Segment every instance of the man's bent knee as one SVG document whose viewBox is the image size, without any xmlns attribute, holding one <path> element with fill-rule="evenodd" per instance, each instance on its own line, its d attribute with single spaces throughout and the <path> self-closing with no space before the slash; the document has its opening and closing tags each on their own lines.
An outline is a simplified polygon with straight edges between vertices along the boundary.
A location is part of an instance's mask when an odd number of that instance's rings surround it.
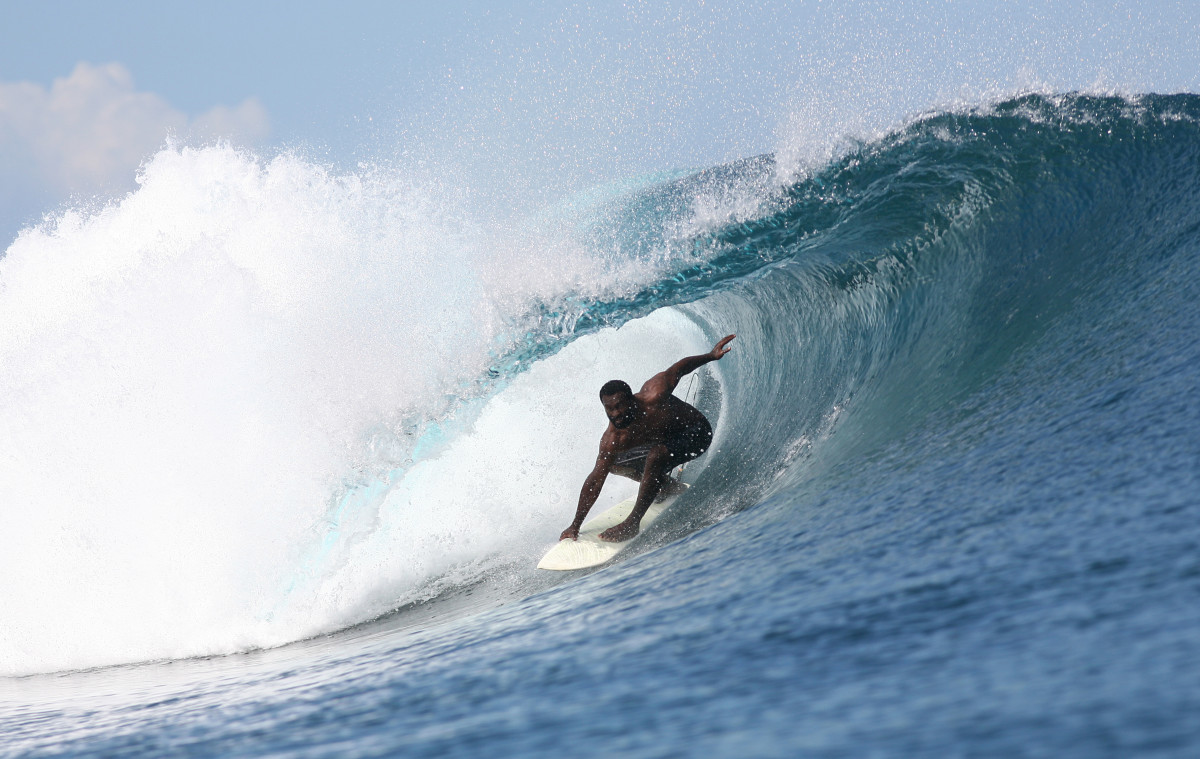
<svg viewBox="0 0 1200 759">
<path fill-rule="evenodd" d="M 660 475 L 665 472 L 669 471 L 673 466 L 671 453 L 665 444 L 657 444 L 651 448 L 646 459 L 645 468 L 646 472 L 654 472 Z"/>
<path fill-rule="evenodd" d="M 610 467 L 610 473 L 619 476 L 638 481 L 642 480 L 643 474 L 643 468 L 623 465 Z"/>
</svg>

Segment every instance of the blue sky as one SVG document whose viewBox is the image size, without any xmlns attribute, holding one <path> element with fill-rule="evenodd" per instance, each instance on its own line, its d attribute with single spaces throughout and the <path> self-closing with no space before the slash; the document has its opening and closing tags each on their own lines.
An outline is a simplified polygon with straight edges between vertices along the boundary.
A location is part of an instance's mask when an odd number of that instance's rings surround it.
<svg viewBox="0 0 1200 759">
<path fill-rule="evenodd" d="M 655 170 L 700 166 L 773 150 L 798 150 L 846 132 L 871 132 L 926 108 L 979 100 L 1025 88 L 1200 92 L 1200 2 L 951 2 L 943 0 L 884 2 L 647 2 L 605 3 L 209 2 L 202 5 L 140 1 L 111 4 L 9 0 L 0 12 L 0 239 L 75 198 L 114 197 L 132 188 L 137 165 L 171 134 L 191 143 L 225 137 L 261 152 L 293 149 L 347 171 L 363 164 L 413 165 L 483 193 L 502 188 L 547 204 L 569 192 Z"/>
</svg>

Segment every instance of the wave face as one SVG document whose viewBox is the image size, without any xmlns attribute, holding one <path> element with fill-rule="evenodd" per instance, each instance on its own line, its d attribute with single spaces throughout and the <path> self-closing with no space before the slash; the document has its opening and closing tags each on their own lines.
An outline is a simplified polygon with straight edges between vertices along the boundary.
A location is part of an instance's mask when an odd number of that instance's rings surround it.
<svg viewBox="0 0 1200 759">
<path fill-rule="evenodd" d="M 724 368 L 735 428 L 726 433 L 738 455 L 721 461 L 732 472 L 754 472 L 767 490 L 752 489 L 745 506 L 770 492 L 791 490 L 826 467 L 845 467 L 871 452 L 888 451 L 917 434 L 932 436 L 949 446 L 958 434 L 976 444 L 968 419 L 986 407 L 1013 413 L 1027 403 L 1045 403 L 1034 390 L 1005 386 L 1018 367 L 1035 364 L 1049 373 L 1031 378 L 1048 398 L 1065 391 L 1067 366 L 1085 375 L 1115 371 L 1110 364 L 1143 328 L 1163 343 L 1159 360 L 1178 368 L 1194 353 L 1192 295 L 1200 226 L 1199 98 L 1190 96 L 1122 98 L 1029 96 L 966 113 L 930 115 L 785 187 L 759 214 L 713 232 L 705 262 L 683 273 L 678 299 L 692 301 L 691 288 L 703 288 L 705 296 L 686 309 L 717 332 L 727 323 L 741 330 L 743 359 Z M 1165 454 L 1197 452 L 1196 433 L 1186 433 Z M 1119 400 L 1133 390 L 1112 391 Z"/>
<path fill-rule="evenodd" d="M 724 567 L 742 580 L 857 525 L 869 550 L 887 552 L 954 512 L 982 525 L 1014 510 L 1034 521 L 1072 511 L 1091 521 L 1134 505 L 1162 514 L 1145 547 L 1159 546 L 1196 504 L 1198 279 L 1200 240 L 1200 97 L 1028 96 L 965 112 L 932 114 L 799 176 L 784 176 L 770 155 L 671 177 L 650 177 L 560 208 L 517 231 L 470 224 L 438 188 L 420 187 L 386 174 L 334 175 L 292 155 L 265 161 L 226 149 L 164 150 L 145 167 L 138 192 L 100 211 L 67 213 L 53 225 L 21 234 L 0 264 L 1 528 L 22 540 L 0 557 L 5 633 L 0 639 L 0 674 L 18 674 L 246 650 L 288 643 L 488 582 L 519 598 L 547 587 L 528 567 L 565 525 L 603 424 L 594 389 L 613 375 L 634 383 L 730 331 L 739 335 L 730 357 L 701 374 L 700 406 L 718 422 L 715 447 L 692 472 L 687 506 L 654 527 L 634 555 L 721 522 L 723 538 L 754 558 Z M 824 566 L 833 579 L 862 557 L 850 552 Z M 1003 553 L 1003 535 L 968 550 Z"/>
<path fill-rule="evenodd" d="M 1190 335 L 1200 208 L 1195 188 L 1200 177 L 1200 98 L 1190 95 L 1134 98 L 1032 95 L 961 113 L 933 114 L 796 179 L 781 181 L 769 156 L 692 175 L 644 195 L 614 224 L 635 256 L 666 239 L 684 262 L 684 247 L 698 261 L 630 300 L 597 304 L 579 321 L 606 323 L 613 311 L 638 313 L 676 302 L 713 336 L 737 330 L 739 361 L 721 365 L 727 408 L 726 449 L 708 474 L 740 483 L 719 495 L 738 510 L 780 491 L 794 493 L 827 468 L 846 467 L 921 433 L 950 443 L 966 419 L 993 405 L 1013 410 L 1037 401 L 1002 383 L 1023 364 L 1064 363 L 1086 373 L 1102 372 L 1141 327 L 1162 331 L 1162 360 L 1180 368 L 1196 348 Z M 672 236 L 687 208 L 691 220 L 734 217 L 686 237 Z M 1197 436 L 1188 432 L 1171 445 L 1170 455 L 1195 453 Z M 1051 397 L 1066 379 L 1053 372 L 1035 381 Z"/>
</svg>

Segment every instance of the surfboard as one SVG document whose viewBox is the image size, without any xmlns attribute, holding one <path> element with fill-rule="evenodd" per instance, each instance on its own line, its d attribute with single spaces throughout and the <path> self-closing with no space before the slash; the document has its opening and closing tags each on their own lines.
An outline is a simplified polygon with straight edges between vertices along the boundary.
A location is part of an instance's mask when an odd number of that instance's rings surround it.
<svg viewBox="0 0 1200 759">
<path fill-rule="evenodd" d="M 628 517 L 636 501 L 635 497 L 621 502 L 588 520 L 581 529 L 578 540 L 563 539 L 545 554 L 537 566 L 538 569 L 561 571 L 577 570 L 601 565 L 611 560 L 634 541 L 632 539 L 617 543 L 602 541 L 598 537 L 601 532 L 622 522 Z M 651 504 L 641 521 L 640 528 L 642 532 L 681 495 L 683 491 L 658 503 Z"/>
</svg>

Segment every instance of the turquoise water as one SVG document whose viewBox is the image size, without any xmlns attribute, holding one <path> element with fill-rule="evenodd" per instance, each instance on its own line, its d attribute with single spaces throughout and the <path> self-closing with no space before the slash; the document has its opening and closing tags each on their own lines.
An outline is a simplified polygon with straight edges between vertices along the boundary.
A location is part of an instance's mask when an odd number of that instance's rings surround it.
<svg viewBox="0 0 1200 759">
<path fill-rule="evenodd" d="M 582 228 L 621 289 L 548 288 L 502 318 L 485 361 L 451 377 L 462 390 L 460 422 L 431 426 L 407 416 L 422 453 L 403 446 L 325 492 L 323 528 L 301 542 L 285 596 L 268 596 L 250 617 L 286 639 L 172 638 L 176 647 L 100 647 L 65 667 L 30 643 L 6 651 L 0 746 L 3 755 L 555 756 L 1191 756 L 1200 750 L 1200 465 L 1200 96 L 1114 98 L 1027 96 L 966 112 L 933 114 L 799 177 L 781 178 L 770 155 L 658 181 L 592 210 Z M 577 470 L 588 470 L 596 423 L 538 416 L 540 389 L 600 385 L 628 356 L 631 376 L 730 332 L 738 332 L 734 351 L 703 379 L 699 405 L 717 422 L 717 441 L 683 497 L 616 562 L 593 572 L 548 575 L 529 568 L 571 517 Z M 560 483 L 536 468 L 525 475 L 545 504 L 480 515 L 502 539 L 484 541 L 451 506 L 416 516 L 398 509 L 434 494 L 487 500 L 486 489 L 456 491 L 436 476 L 435 459 L 467 481 L 463 462 L 526 431 L 535 439 L 563 426 L 587 442 L 559 454 L 572 460 Z M 306 584 L 350 600 L 335 615 L 295 596 Z M 736 210 L 695 223 L 698 199 L 736 195 Z M 382 586 L 354 596 L 352 579 L 374 568 Z M 225 611 L 204 623 L 250 628 Z M 404 553 L 429 533 L 427 553 Z M 379 534 L 410 529 L 407 544 Z"/>
</svg>

